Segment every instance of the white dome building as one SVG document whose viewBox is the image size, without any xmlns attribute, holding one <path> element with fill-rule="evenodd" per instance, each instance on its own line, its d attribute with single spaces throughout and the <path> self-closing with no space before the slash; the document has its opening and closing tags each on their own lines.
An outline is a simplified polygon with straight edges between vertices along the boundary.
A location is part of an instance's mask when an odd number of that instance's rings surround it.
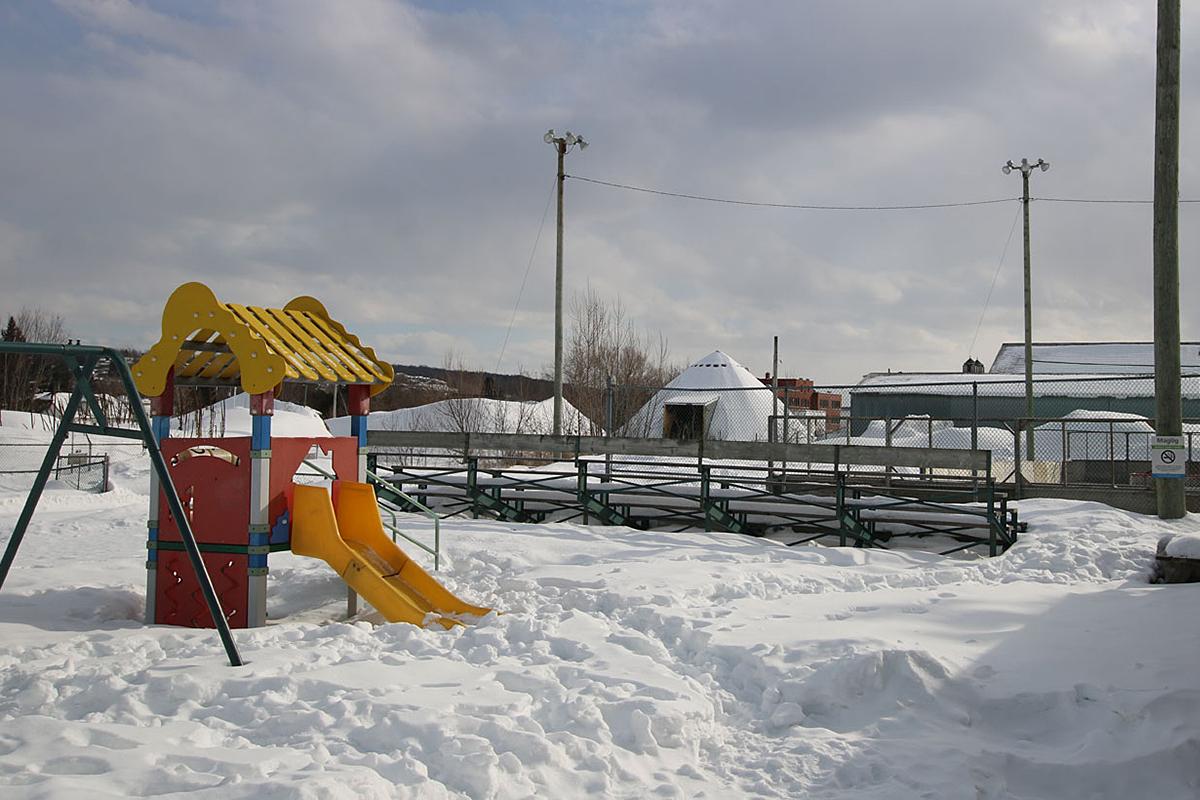
<svg viewBox="0 0 1200 800">
<path fill-rule="evenodd" d="M 775 400 L 771 390 L 742 365 L 718 350 L 696 361 L 652 397 L 621 429 L 620 435 L 639 437 L 744 441 L 769 441 L 768 421 L 771 414 L 782 414 L 782 404 Z"/>
</svg>

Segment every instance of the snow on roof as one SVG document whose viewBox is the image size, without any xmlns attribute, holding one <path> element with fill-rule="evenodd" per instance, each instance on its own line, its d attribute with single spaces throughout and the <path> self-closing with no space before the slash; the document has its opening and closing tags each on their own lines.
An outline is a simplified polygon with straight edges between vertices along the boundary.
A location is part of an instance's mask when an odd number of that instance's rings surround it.
<svg viewBox="0 0 1200 800">
<path fill-rule="evenodd" d="M 700 390 L 749 388 L 760 389 L 766 388 L 762 382 L 748 369 L 721 351 L 716 350 L 693 363 L 679 375 L 667 384 L 666 388 L 673 389 Z"/>
<path fill-rule="evenodd" d="M 1150 342 L 1090 342 L 1036 343 L 1032 344 L 1034 372 L 1054 374 L 1100 373 L 1139 374 L 1152 373 L 1154 368 L 1154 344 Z M 1025 369 L 1024 343 L 1002 343 L 990 369 L 989 373 L 1012 374 L 1023 374 Z M 1200 371 L 1200 342 L 1183 342 L 1181 346 L 1181 363 L 1185 371 Z"/>
<path fill-rule="evenodd" d="M 1024 396 L 1024 379 L 1017 375 L 1000 373 L 976 374 L 952 373 L 871 373 L 849 390 L 853 394 L 908 394 L 955 395 L 972 394 L 972 384 L 978 384 L 980 396 Z M 1079 397 L 1152 397 L 1154 393 L 1154 376 L 1094 374 L 1067 374 L 1037 377 L 1033 384 L 1034 396 Z M 1194 381 L 1183 381 L 1183 396 L 1189 398 L 1200 397 Z"/>
</svg>

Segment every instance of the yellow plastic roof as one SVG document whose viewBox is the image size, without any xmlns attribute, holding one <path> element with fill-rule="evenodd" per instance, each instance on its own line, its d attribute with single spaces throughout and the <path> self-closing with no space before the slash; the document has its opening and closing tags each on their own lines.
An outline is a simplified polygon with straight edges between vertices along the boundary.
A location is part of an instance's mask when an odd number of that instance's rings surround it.
<svg viewBox="0 0 1200 800">
<path fill-rule="evenodd" d="M 169 370 L 173 367 L 176 381 L 193 384 L 239 384 L 246 393 L 257 394 L 271 390 L 285 381 L 323 382 L 370 385 L 373 396 L 393 382 L 394 369 L 331 317 L 320 302 L 309 296 L 296 297 L 281 309 L 220 302 L 208 286 L 193 281 L 179 286 L 168 300 L 163 312 L 162 337 L 132 368 L 136 385 L 143 396 L 157 396 L 165 390 Z"/>
</svg>

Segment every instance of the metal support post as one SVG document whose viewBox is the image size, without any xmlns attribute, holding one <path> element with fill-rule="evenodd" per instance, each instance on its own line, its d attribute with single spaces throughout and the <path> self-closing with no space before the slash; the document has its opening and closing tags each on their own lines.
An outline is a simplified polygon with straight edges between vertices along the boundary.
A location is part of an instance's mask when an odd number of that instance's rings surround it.
<svg viewBox="0 0 1200 800">
<path fill-rule="evenodd" d="M 156 603 L 157 599 L 158 543 L 160 523 L 160 484 L 156 473 L 152 471 L 150 477 L 150 487 L 149 510 L 147 524 L 147 576 L 144 618 L 146 624 L 156 623 L 157 608 Z M 164 390 L 159 396 L 151 398 L 152 434 L 158 446 L 170 436 L 170 422 L 174 412 L 174 368 L 168 371 Z"/>
<path fill-rule="evenodd" d="M 893 436 L 892 421 L 890 417 L 885 417 L 885 447 L 892 447 Z M 892 479 L 892 466 L 889 464 L 885 466 L 885 486 L 890 488 Z"/>
<path fill-rule="evenodd" d="M 972 414 L 971 437 L 971 447 L 972 451 L 978 451 L 978 445 L 978 383 L 977 381 L 972 383 Z M 972 485 L 973 491 L 977 491 L 978 472 L 973 467 L 972 472 Z M 988 478 L 990 481 L 991 477 L 989 474 Z"/>
<path fill-rule="evenodd" d="M 271 455 L 271 426 L 274 398 L 273 392 L 252 395 L 250 399 L 251 424 L 250 499 L 248 543 L 248 627 L 263 627 L 266 623 L 266 608 L 268 569 L 268 556 L 270 549 L 270 526 L 269 511 Z"/>
<path fill-rule="evenodd" d="M 1022 476 L 1021 467 L 1022 456 L 1021 449 L 1021 420 L 1015 420 L 1013 432 L 1014 434 L 1014 477 L 1015 495 L 1014 499 L 1020 499 L 1021 495 Z"/>
<path fill-rule="evenodd" d="M 356 463 L 356 482 L 368 483 L 367 471 L 369 458 L 367 444 L 370 395 L 369 386 L 361 384 L 351 384 L 347 390 L 347 413 L 350 417 L 350 435 L 356 439 L 357 458 Z M 352 587 L 347 584 L 346 595 L 347 618 L 354 618 L 358 613 L 358 595 Z"/>
<path fill-rule="evenodd" d="M 606 381 L 606 414 L 605 433 L 606 437 L 612 437 L 615 424 L 614 401 L 614 383 L 612 375 L 608 375 Z M 612 455 L 611 450 L 605 453 L 605 481 L 611 481 L 612 471 Z"/>
</svg>

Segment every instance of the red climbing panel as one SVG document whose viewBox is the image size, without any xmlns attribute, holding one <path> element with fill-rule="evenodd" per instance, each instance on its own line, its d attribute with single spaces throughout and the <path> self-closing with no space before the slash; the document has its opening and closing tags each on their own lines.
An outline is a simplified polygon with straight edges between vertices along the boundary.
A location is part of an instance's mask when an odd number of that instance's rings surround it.
<svg viewBox="0 0 1200 800">
<path fill-rule="evenodd" d="M 232 438 L 182 439 L 168 438 L 161 443 L 163 455 L 218 597 L 231 628 L 246 627 L 248 610 L 248 556 L 244 553 L 203 552 L 206 545 L 249 546 L 249 532 L 251 480 L 249 437 Z M 164 496 L 160 490 L 156 586 L 155 623 L 208 628 L 214 626 L 186 551 L 161 547 L 182 542 L 177 523 Z"/>
<path fill-rule="evenodd" d="M 158 554 L 155 617 L 155 623 L 202 628 L 213 628 L 214 624 L 186 551 L 160 550 Z M 223 611 L 231 628 L 243 628 L 247 626 L 248 613 L 247 572 L 247 555 L 203 552 L 202 557 Z"/>
</svg>

